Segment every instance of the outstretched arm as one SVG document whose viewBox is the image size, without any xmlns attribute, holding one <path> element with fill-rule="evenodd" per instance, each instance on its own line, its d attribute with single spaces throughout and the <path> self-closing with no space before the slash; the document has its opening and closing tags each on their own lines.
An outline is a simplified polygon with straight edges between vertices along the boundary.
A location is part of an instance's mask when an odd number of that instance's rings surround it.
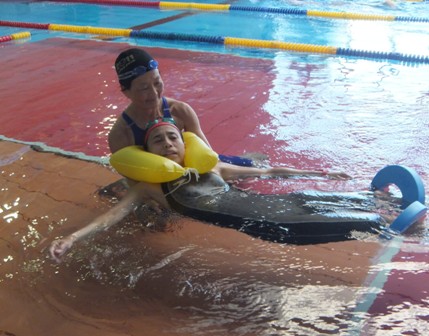
<svg viewBox="0 0 429 336">
<path fill-rule="evenodd" d="M 63 256 L 73 245 L 76 241 L 98 231 L 107 229 L 120 221 L 130 213 L 136 205 L 140 204 L 142 201 L 149 202 L 153 199 L 157 199 L 158 203 L 163 204 L 162 199 L 159 199 L 159 185 L 149 184 L 141 182 L 132 187 L 120 202 L 104 214 L 98 217 L 89 224 L 81 229 L 64 238 L 53 241 L 50 246 L 49 251 L 51 256 L 55 261 L 60 262 Z"/>
<path fill-rule="evenodd" d="M 322 176 L 334 179 L 338 179 L 342 180 L 351 179 L 350 175 L 340 172 L 333 172 L 325 170 L 304 170 L 286 167 L 263 168 L 247 167 L 237 166 L 221 162 L 219 162 L 215 168 L 214 171 L 221 175 L 223 179 L 228 180 L 235 180 L 239 178 L 268 176 L 273 177 L 284 177 L 286 178 L 292 176 Z"/>
</svg>

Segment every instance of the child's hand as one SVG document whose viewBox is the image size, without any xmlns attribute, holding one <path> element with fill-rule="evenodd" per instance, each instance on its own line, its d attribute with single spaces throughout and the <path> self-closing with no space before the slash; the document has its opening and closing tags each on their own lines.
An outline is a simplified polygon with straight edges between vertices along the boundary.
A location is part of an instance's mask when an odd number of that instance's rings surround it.
<svg viewBox="0 0 429 336">
<path fill-rule="evenodd" d="M 71 248 L 74 242 L 74 238 L 72 235 L 62 239 L 54 240 L 51 244 L 49 248 L 49 252 L 52 259 L 53 259 L 58 263 L 60 263 L 63 255 Z"/>
</svg>

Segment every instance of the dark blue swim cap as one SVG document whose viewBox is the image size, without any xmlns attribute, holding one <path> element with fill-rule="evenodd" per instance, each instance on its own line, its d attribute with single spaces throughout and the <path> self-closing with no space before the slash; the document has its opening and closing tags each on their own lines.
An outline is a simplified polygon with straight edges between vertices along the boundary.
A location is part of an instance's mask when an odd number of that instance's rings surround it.
<svg viewBox="0 0 429 336">
<path fill-rule="evenodd" d="M 115 68 L 118 76 L 119 82 L 124 89 L 129 89 L 133 80 L 141 75 L 145 74 L 147 72 L 158 68 L 158 64 L 152 57 L 152 56 L 145 51 L 141 49 L 135 48 L 131 48 L 121 53 L 117 58 L 115 62 Z"/>
</svg>

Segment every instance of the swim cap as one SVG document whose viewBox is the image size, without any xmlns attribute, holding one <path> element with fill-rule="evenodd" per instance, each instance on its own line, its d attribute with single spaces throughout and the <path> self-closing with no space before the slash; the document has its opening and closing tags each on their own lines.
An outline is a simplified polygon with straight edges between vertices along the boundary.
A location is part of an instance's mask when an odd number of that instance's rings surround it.
<svg viewBox="0 0 429 336">
<path fill-rule="evenodd" d="M 160 118 L 155 120 L 148 123 L 145 128 L 144 146 L 146 146 L 151 132 L 158 127 L 166 125 L 172 126 L 177 129 L 180 135 L 181 133 L 176 124 L 173 118 Z"/>
<path fill-rule="evenodd" d="M 133 80 L 149 71 L 153 70 L 158 68 L 158 63 L 144 50 L 135 48 L 131 48 L 121 53 L 117 58 L 115 62 L 115 68 L 118 76 L 119 82 L 125 89 L 129 89 Z"/>
</svg>

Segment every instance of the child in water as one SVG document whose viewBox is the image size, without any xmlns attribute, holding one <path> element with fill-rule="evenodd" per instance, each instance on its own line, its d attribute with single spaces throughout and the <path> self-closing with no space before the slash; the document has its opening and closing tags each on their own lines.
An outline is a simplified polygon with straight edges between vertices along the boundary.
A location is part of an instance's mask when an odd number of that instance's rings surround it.
<svg viewBox="0 0 429 336">
<path fill-rule="evenodd" d="M 62 257 L 73 245 L 78 240 L 96 231 L 108 228 L 121 220 L 130 213 L 137 206 L 143 203 L 150 204 L 155 204 L 155 208 L 159 207 L 167 209 L 172 208 L 168 202 L 162 185 L 153 183 L 139 182 L 131 187 L 121 201 L 107 212 L 99 217 L 83 228 L 64 238 L 53 241 L 49 249 L 51 257 L 59 263 Z M 350 179 L 350 176 L 341 172 L 330 172 L 323 170 L 303 170 L 285 167 L 267 168 L 245 167 L 237 166 L 222 162 L 218 162 L 212 170 L 211 174 L 218 177 L 216 183 L 225 184 L 225 181 L 234 180 L 244 177 L 274 176 L 281 177 L 287 177 L 296 175 L 319 176 L 335 179 Z M 180 130 L 176 126 L 173 121 L 165 121 L 162 119 L 148 128 L 145 136 L 144 143 L 147 151 L 162 156 L 182 165 L 185 153 L 185 147 Z"/>
</svg>

